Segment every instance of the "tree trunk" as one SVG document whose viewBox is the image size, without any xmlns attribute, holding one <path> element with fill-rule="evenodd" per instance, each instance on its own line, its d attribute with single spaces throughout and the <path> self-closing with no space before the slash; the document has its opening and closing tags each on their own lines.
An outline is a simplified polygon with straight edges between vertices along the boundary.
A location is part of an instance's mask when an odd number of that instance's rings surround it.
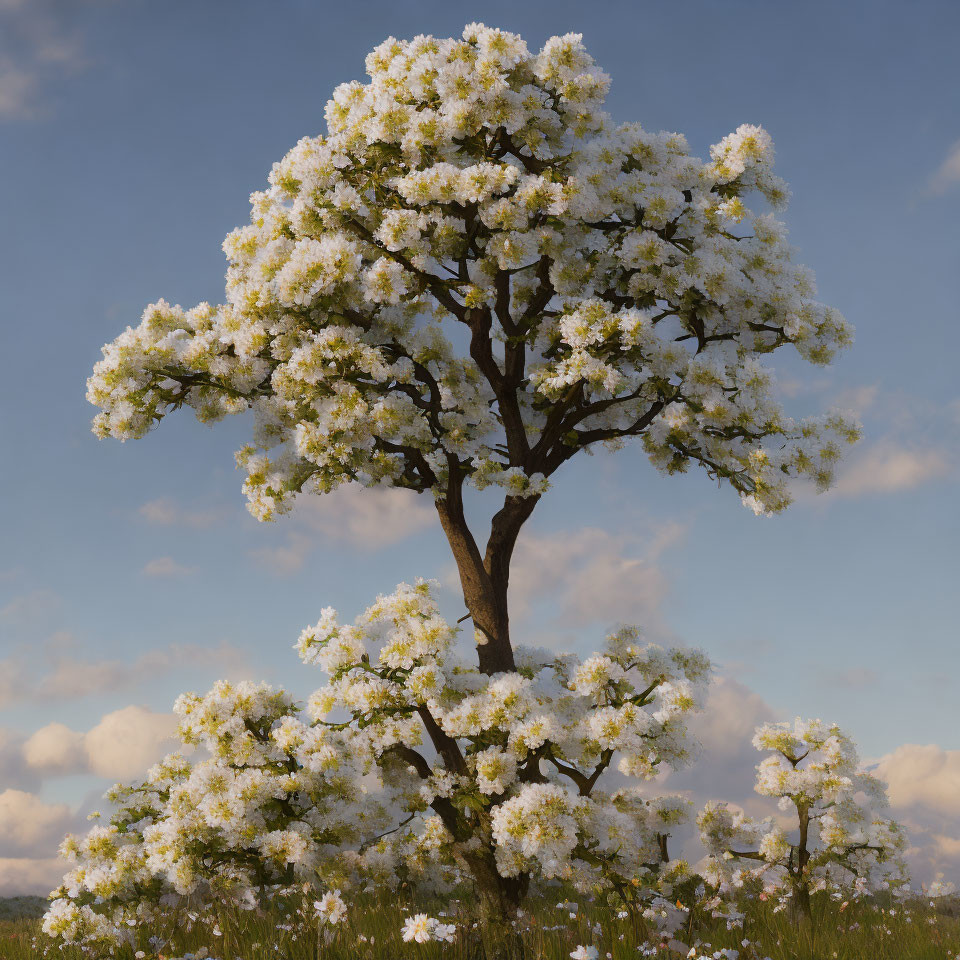
<svg viewBox="0 0 960 960">
<path fill-rule="evenodd" d="M 477 633 L 478 664 L 481 671 L 488 675 L 516 670 L 509 628 L 508 593 L 510 563 L 520 529 L 535 507 L 539 497 L 506 497 L 503 506 L 492 519 L 490 535 L 483 556 L 465 519 L 462 498 L 462 477 L 451 474 L 445 498 L 436 500 L 436 507 L 458 568 L 464 601 Z M 505 878 L 499 875 L 491 848 L 467 854 L 465 858 L 476 883 L 479 925 L 470 947 L 470 960 L 523 960 L 525 953 L 522 936 L 516 925 L 519 907 L 529 888 L 529 876 Z"/>
<path fill-rule="evenodd" d="M 525 950 L 522 936 L 516 925 L 517 915 L 517 904 L 496 895 L 490 896 L 481 895 L 481 915 L 480 938 L 486 960 L 524 960 Z"/>
<path fill-rule="evenodd" d="M 451 480 L 444 500 L 435 501 L 438 513 L 457 565 L 465 603 L 476 630 L 479 667 L 482 672 L 489 675 L 516 670 L 509 628 L 508 593 L 510 561 L 522 525 L 532 512 L 539 497 L 506 497 L 503 508 L 493 518 L 490 537 L 483 557 L 466 521 L 463 510 L 461 482 Z"/>
<path fill-rule="evenodd" d="M 660 861 L 663 863 L 668 863 L 670 859 L 668 847 L 669 835 L 670 834 L 658 833 L 657 838 L 659 849 Z"/>
<path fill-rule="evenodd" d="M 471 958 L 490 960 L 523 960 L 525 953 L 522 937 L 516 925 L 519 907 L 526 895 L 529 885 L 529 876 L 522 874 L 517 877 L 504 877 L 499 874 L 492 850 L 480 849 L 466 854 L 464 859 L 474 879 L 477 896 L 475 906 L 479 924 L 473 935 Z"/>
<path fill-rule="evenodd" d="M 790 906 L 789 910 L 791 918 L 795 924 L 808 923 L 812 922 L 811 900 L 809 890 L 805 883 L 794 884 L 793 894 L 790 901 Z"/>
<path fill-rule="evenodd" d="M 793 886 L 793 895 L 791 903 L 791 912 L 796 923 L 812 921 L 811 905 L 807 867 L 810 857 L 808 846 L 809 824 L 809 807 L 801 803 L 797 805 L 799 824 L 799 837 L 797 847 L 797 863 Z"/>
</svg>

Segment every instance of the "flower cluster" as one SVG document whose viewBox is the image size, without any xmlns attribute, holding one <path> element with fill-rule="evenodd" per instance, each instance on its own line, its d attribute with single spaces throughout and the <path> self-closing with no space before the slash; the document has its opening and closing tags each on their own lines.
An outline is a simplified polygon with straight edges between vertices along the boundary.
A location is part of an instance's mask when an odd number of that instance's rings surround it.
<svg viewBox="0 0 960 960">
<path fill-rule="evenodd" d="M 753 876 L 781 895 L 781 904 L 794 897 L 793 906 L 804 912 L 810 893 L 828 889 L 855 895 L 900 888 L 907 880 L 902 854 L 907 840 L 900 825 L 877 812 L 888 803 L 882 781 L 860 769 L 856 746 L 838 726 L 799 718 L 793 723 L 766 724 L 758 729 L 753 741 L 758 750 L 770 752 L 758 766 L 757 793 L 778 799 L 780 809 L 791 816 L 788 828 L 770 819 L 759 821 L 731 810 L 724 804 L 708 804 L 698 817 L 701 837 L 711 854 L 706 874 L 721 886 L 740 886 Z"/>
<path fill-rule="evenodd" d="M 49 907 L 43 919 L 42 930 L 46 935 L 57 939 L 66 944 L 74 944 L 89 948 L 111 946 L 118 940 L 116 927 L 109 916 L 95 911 L 88 905 L 81 905 L 69 899 L 57 898 Z"/>
<path fill-rule="evenodd" d="M 517 672 L 486 676 L 456 656 L 453 630 L 440 618 L 428 584 L 421 582 L 380 600 L 352 625 L 340 625 L 331 610 L 299 639 L 298 647 L 304 660 L 321 664 L 331 675 L 330 683 L 311 697 L 307 709 L 321 727 L 334 712 L 350 716 L 354 754 L 376 762 L 409 811 L 424 814 L 419 836 L 412 828 L 398 839 L 421 846 L 420 861 L 444 852 L 470 874 L 474 839 L 484 836 L 500 877 L 535 876 L 601 884 L 609 871 L 631 875 L 644 863 L 657 860 L 657 838 L 684 816 L 685 808 L 680 802 L 643 800 L 631 786 L 604 793 L 597 785 L 607 768 L 630 777 L 649 778 L 664 766 L 680 767 L 693 755 L 685 728 L 685 715 L 698 707 L 709 664 L 699 652 L 640 645 L 635 629 L 624 628 L 609 638 L 604 653 L 580 663 L 574 656 L 519 649 Z M 383 841 L 377 851 L 384 857 L 390 845 Z"/>
<path fill-rule="evenodd" d="M 253 907 L 261 896 L 275 896 L 278 885 L 316 881 L 321 865 L 334 859 L 339 848 L 389 824 L 381 802 L 367 795 L 362 780 L 366 770 L 334 732 L 304 725 L 291 698 L 265 684 L 218 682 L 207 696 L 186 695 L 178 698 L 179 734 L 185 747 L 200 747 L 206 758 L 193 763 L 177 752 L 149 770 L 143 784 L 115 787 L 106 796 L 117 808 L 107 825 L 96 824 L 83 838 L 67 837 L 60 850 L 72 864 L 46 918 L 45 931 L 69 942 L 124 942 L 132 935 L 131 924 L 147 921 L 157 908 L 180 902 L 227 899 Z M 337 890 L 316 902 L 317 915 L 329 925 L 341 921 L 346 910 Z"/>
<path fill-rule="evenodd" d="M 286 509 L 298 491 L 326 492 L 344 482 L 396 485 L 443 495 L 450 482 L 502 486 L 509 497 L 538 496 L 557 467 L 582 448 L 641 436 L 653 464 L 670 473 L 698 463 L 733 486 L 755 511 L 777 511 L 789 501 L 788 478 L 803 473 L 825 487 L 842 448 L 857 432 L 840 414 L 795 424 L 778 405 L 762 356 L 788 344 L 813 363 L 824 363 L 852 339 L 850 328 L 836 311 L 817 302 L 811 273 L 792 262 L 783 227 L 764 207 L 784 205 L 788 190 L 772 172 L 774 148 L 766 131 L 746 124 L 714 146 L 707 161 L 691 156 L 681 134 L 648 132 L 636 123 L 614 125 L 601 108 L 610 82 L 574 34 L 551 38 L 536 54 L 515 34 L 471 23 L 459 39 L 386 40 L 367 57 L 368 82 L 339 85 L 326 109 L 327 135 L 303 138 L 272 170 L 267 189 L 252 195 L 251 223 L 232 232 L 223 245 L 229 261 L 225 304 L 186 310 L 159 300 L 105 350 L 87 386 L 97 434 L 138 438 L 170 411 L 187 405 L 205 422 L 252 408 L 256 419 L 253 441 L 238 454 L 252 511 L 264 520 Z"/>
<path fill-rule="evenodd" d="M 487 676 L 455 653 L 456 631 L 440 616 L 428 583 L 420 582 L 381 598 L 352 624 L 343 626 L 330 609 L 296 643 L 302 658 L 327 670 L 330 682 L 310 696 L 305 718 L 287 695 L 264 684 L 219 682 L 206 696 L 184 695 L 176 703 L 183 744 L 201 749 L 203 760 L 171 754 L 139 786 L 114 788 L 110 796 L 118 807 L 109 824 L 65 841 L 63 850 L 74 863 L 47 917 L 47 931 L 69 942 L 128 939 L 129 921 L 138 922 L 157 905 L 228 898 L 253 905 L 275 885 L 316 884 L 332 888 L 313 904 L 322 924 L 339 924 L 347 911 L 338 889 L 365 880 L 390 886 L 413 876 L 420 887 L 444 888 L 464 880 L 482 885 L 507 877 L 522 883 L 558 877 L 585 888 L 641 881 L 659 896 L 658 880 L 674 878 L 678 864 L 662 862 L 663 839 L 686 815 L 686 804 L 678 798 L 644 799 L 634 785 L 602 790 L 605 771 L 647 780 L 664 767 L 679 767 L 693 756 L 684 721 L 700 702 L 710 665 L 696 650 L 665 650 L 640 643 L 636 631 L 625 627 L 609 638 L 603 653 L 582 662 L 572 655 L 520 650 L 517 672 Z M 437 940 L 446 929 L 416 917 L 413 928 Z"/>
<path fill-rule="evenodd" d="M 405 919 L 402 930 L 402 938 L 404 942 L 426 943 L 431 941 L 444 942 L 453 942 L 457 927 L 453 924 L 447 924 L 424 913 L 420 913 Z"/>
</svg>

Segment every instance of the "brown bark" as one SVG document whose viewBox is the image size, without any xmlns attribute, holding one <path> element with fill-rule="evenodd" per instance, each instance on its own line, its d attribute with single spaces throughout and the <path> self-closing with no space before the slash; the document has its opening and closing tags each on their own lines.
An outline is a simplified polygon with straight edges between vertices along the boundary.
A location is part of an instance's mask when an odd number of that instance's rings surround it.
<svg viewBox="0 0 960 960">
<path fill-rule="evenodd" d="M 516 925 L 519 906 L 527 894 L 530 879 L 527 875 L 505 878 L 498 873 L 491 851 L 483 851 L 469 857 L 467 861 L 475 880 L 478 898 L 479 922 L 477 944 L 485 960 L 523 960 L 525 952 L 522 936 Z"/>
<path fill-rule="evenodd" d="M 795 922 L 812 922 L 812 916 L 808 877 L 806 868 L 810 858 L 808 847 L 809 821 L 809 808 L 801 803 L 798 807 L 799 823 L 799 837 L 796 850 L 797 854 L 797 859 L 793 881 L 793 895 L 791 903 L 791 912 Z"/>
<path fill-rule="evenodd" d="M 668 847 L 669 834 L 658 833 L 657 838 L 659 847 L 660 859 L 662 863 L 668 863 L 670 859 Z"/>
<path fill-rule="evenodd" d="M 809 890 L 805 884 L 795 884 L 793 896 L 790 903 L 790 912 L 794 922 L 798 924 L 805 923 L 812 923 L 812 912 L 810 895 Z"/>
<path fill-rule="evenodd" d="M 451 478 L 445 498 L 436 502 L 439 517 L 457 564 L 464 600 L 475 627 L 479 634 L 477 647 L 480 671 L 489 675 L 516 670 L 509 628 L 508 594 L 510 562 L 522 525 L 530 517 L 539 497 L 506 497 L 503 508 L 493 517 L 490 536 L 483 555 L 467 524 L 463 509 L 461 480 Z"/>
</svg>

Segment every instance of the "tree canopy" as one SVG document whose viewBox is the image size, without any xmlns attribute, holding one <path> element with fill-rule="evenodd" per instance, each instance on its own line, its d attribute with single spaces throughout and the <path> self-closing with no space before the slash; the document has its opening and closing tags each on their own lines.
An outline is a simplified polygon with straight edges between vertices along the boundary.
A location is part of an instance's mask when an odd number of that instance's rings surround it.
<svg viewBox="0 0 960 960">
<path fill-rule="evenodd" d="M 203 421 L 253 408 L 257 421 L 252 444 L 240 452 L 252 511 L 269 519 L 302 490 L 325 492 L 347 481 L 407 487 L 445 498 L 452 486 L 497 484 L 513 497 L 537 496 L 557 469 L 580 449 L 640 436 L 655 465 L 672 472 L 696 462 L 731 484 L 758 510 L 778 510 L 789 500 L 784 478 L 803 472 L 826 484 L 847 426 L 839 418 L 796 424 L 775 403 L 762 356 L 788 344 L 813 363 L 826 363 L 851 335 L 838 312 L 815 302 L 811 273 L 791 261 L 782 226 L 769 212 L 755 213 L 746 203 L 783 206 L 789 191 L 773 173 L 773 142 L 762 128 L 745 125 L 713 147 L 706 163 L 690 155 L 684 136 L 615 123 L 601 110 L 609 83 L 575 34 L 553 38 L 535 55 L 517 35 L 473 24 L 460 39 L 387 40 L 366 58 L 370 82 L 341 84 L 326 107 L 328 135 L 303 138 L 273 170 L 267 190 L 253 194 L 251 223 L 227 237 L 227 301 L 186 310 L 161 301 L 146 308 L 142 321 L 109 344 L 89 384 L 89 399 L 103 409 L 94 426 L 101 435 L 138 438 L 170 410 L 189 405 Z"/>
<path fill-rule="evenodd" d="M 767 208 L 784 205 L 789 191 L 773 173 L 772 139 L 761 127 L 743 125 L 712 148 L 707 162 L 692 157 L 681 134 L 647 132 L 637 123 L 615 124 L 602 110 L 609 83 L 575 34 L 552 38 L 534 55 L 518 35 L 471 23 L 459 39 L 386 40 L 367 57 L 368 83 L 342 83 L 326 107 L 327 135 L 303 138 L 273 170 L 267 190 L 253 194 L 251 223 L 227 236 L 227 303 L 185 309 L 160 301 L 106 348 L 88 384 L 88 398 L 101 408 L 94 430 L 123 439 L 140 436 L 172 410 L 188 405 L 205 422 L 253 409 L 253 440 L 238 453 L 251 510 L 263 520 L 287 510 L 298 492 L 327 492 L 348 481 L 431 491 L 460 569 L 465 600 L 478 630 L 484 669 L 513 669 L 505 606 L 509 564 L 516 537 L 555 472 L 580 450 L 639 437 L 656 467 L 674 473 L 696 463 L 733 487 L 756 512 L 776 512 L 789 502 L 788 478 L 804 474 L 826 487 L 843 445 L 857 430 L 840 415 L 795 423 L 778 404 L 763 356 L 790 345 L 811 363 L 826 363 L 852 336 L 840 313 L 815 301 L 811 273 L 791 261 L 783 227 Z M 504 497 L 483 550 L 463 517 L 464 485 L 503 487 Z"/>
</svg>

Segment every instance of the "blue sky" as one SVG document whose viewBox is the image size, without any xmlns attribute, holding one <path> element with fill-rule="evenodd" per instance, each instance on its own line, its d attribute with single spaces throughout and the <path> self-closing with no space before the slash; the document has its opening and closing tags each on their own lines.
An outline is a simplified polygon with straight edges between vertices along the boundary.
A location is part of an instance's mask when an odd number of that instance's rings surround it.
<svg viewBox="0 0 960 960">
<path fill-rule="evenodd" d="M 268 678 L 306 694 L 320 680 L 299 665 L 290 645 L 327 603 L 351 617 L 379 592 L 418 575 L 450 580 L 450 559 L 427 504 L 411 499 L 341 497 L 267 526 L 246 514 L 232 455 L 248 429 L 239 417 L 210 430 L 179 415 L 141 442 L 96 441 L 83 384 L 101 348 L 159 296 L 187 305 L 223 297 L 222 237 L 249 216 L 247 198 L 298 137 L 323 131 L 323 106 L 336 83 L 362 78 L 364 54 L 387 35 L 456 35 L 473 19 L 519 32 L 536 48 L 551 34 L 578 31 L 614 82 L 607 106 L 615 119 L 684 132 L 699 155 L 740 123 L 762 123 L 775 137 L 778 170 L 794 190 L 786 220 L 799 257 L 817 273 L 821 299 L 841 309 L 857 328 L 856 345 L 826 371 L 784 361 L 776 367 L 792 413 L 817 413 L 838 402 L 860 411 L 866 436 L 828 497 L 802 496 L 786 515 L 759 520 L 702 475 L 664 479 L 637 450 L 581 459 L 563 470 L 536 513 L 521 550 L 532 572 L 519 575 L 517 620 L 525 636 L 587 652 L 613 619 L 638 619 L 653 635 L 704 647 L 743 688 L 743 703 L 761 698 L 775 718 L 815 714 L 844 724 L 872 759 L 913 743 L 937 748 L 930 789 L 909 808 L 923 830 L 960 835 L 960 824 L 933 826 L 944 775 L 960 778 L 960 727 L 955 689 L 960 663 L 956 610 L 960 393 L 949 336 L 956 322 L 960 183 L 957 45 L 960 11 L 955 3 L 606 2 L 586 5 L 560 2 L 180 2 L 0 1 L 0 151 L 3 157 L 0 311 L 7 360 L 0 384 L 0 761 L 0 782 L 71 815 L 115 773 L 109 762 L 69 766 L 24 760 L 25 739 L 53 722 L 80 733 L 103 728 L 104 717 L 136 705 L 146 751 L 178 691 L 205 687 L 221 673 Z M 0 893 L 5 865 L 47 858 L 43 844 L 4 848 L 0 822 Z M 460 616 L 456 593 L 446 591 L 446 610 Z"/>
</svg>

